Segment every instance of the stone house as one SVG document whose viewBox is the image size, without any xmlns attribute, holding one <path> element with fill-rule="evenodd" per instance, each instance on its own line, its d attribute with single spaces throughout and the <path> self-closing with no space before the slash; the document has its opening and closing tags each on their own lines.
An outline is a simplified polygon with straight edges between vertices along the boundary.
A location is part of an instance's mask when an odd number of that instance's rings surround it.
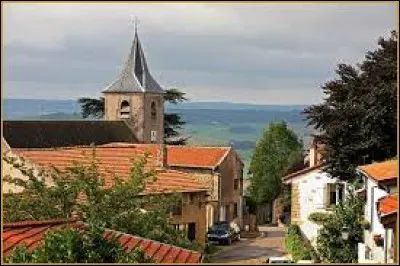
<svg viewBox="0 0 400 266">
<path fill-rule="evenodd" d="M 369 224 L 368 229 L 364 229 L 364 243 L 359 243 L 359 262 L 389 263 L 393 263 L 395 258 L 394 252 L 396 235 L 395 232 L 396 228 L 395 226 L 397 218 L 397 198 L 398 160 L 390 160 L 383 162 L 374 163 L 367 165 L 359 166 L 358 171 L 364 179 L 364 188 L 357 192 L 365 196 L 365 206 L 364 217 Z"/>
<path fill-rule="evenodd" d="M 167 146 L 167 164 L 169 169 L 173 169 L 192 174 L 196 178 L 208 187 L 207 210 L 207 225 L 210 226 L 217 221 L 227 221 L 235 223 L 241 228 L 243 228 L 243 212 L 244 204 L 243 171 L 244 165 L 239 156 L 233 148 L 229 147 L 200 147 L 178 146 Z"/>
</svg>

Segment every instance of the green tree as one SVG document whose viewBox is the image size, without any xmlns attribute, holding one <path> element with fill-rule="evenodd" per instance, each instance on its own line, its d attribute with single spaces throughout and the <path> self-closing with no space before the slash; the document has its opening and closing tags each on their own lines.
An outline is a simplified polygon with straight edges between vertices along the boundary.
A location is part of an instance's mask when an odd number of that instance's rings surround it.
<svg viewBox="0 0 400 266">
<path fill-rule="evenodd" d="M 354 188 L 350 188 L 347 192 L 346 199 L 334 208 L 333 213 L 328 216 L 319 214 L 320 217 L 315 217 L 318 215 L 313 215 L 312 219 L 322 225 L 317 238 L 317 251 L 320 258 L 325 262 L 340 263 L 353 263 L 357 262 L 357 244 L 363 242 L 364 218 L 364 201 L 354 193 Z M 348 240 L 343 240 L 341 234 L 344 227 L 348 227 L 349 235 Z"/>
<path fill-rule="evenodd" d="M 54 167 L 36 174 L 24 161 L 19 161 L 12 157 L 3 156 L 4 160 L 20 170 L 25 177 L 7 176 L 3 177 L 3 181 L 23 188 L 23 193 L 17 194 L 6 194 L 3 199 L 4 222 L 31 220 L 39 220 L 53 218 L 64 218 L 77 217 L 88 223 L 102 224 L 108 228 L 174 245 L 192 249 L 201 248 L 188 240 L 184 232 L 177 230 L 168 222 L 171 206 L 182 199 L 178 194 L 170 194 L 148 195 L 144 194 L 145 183 L 149 180 L 157 178 L 154 171 L 145 171 L 147 156 L 133 159 L 129 177 L 125 180 L 114 174 L 112 184 L 105 184 L 103 175 L 99 173 L 96 163 L 95 149 L 94 147 L 90 165 L 82 165 L 77 162 L 72 166 L 62 171 Z"/>
<path fill-rule="evenodd" d="M 164 140 L 166 144 L 175 145 L 185 145 L 188 139 L 187 137 L 183 137 L 180 131 L 185 123 L 182 118 L 182 116 L 177 113 L 169 112 L 164 114 Z M 81 114 L 83 118 L 101 118 L 104 116 L 105 102 L 104 97 L 97 98 L 90 98 L 84 97 L 77 100 L 81 107 Z M 165 101 L 171 104 L 177 105 L 188 100 L 185 96 L 185 93 L 181 92 L 174 88 L 172 88 L 165 91 L 164 98 Z"/>
<path fill-rule="evenodd" d="M 298 155 L 302 150 L 302 143 L 293 131 L 288 126 L 284 121 L 277 123 L 271 123 L 268 128 L 264 132 L 262 137 L 257 143 L 256 148 L 252 156 L 251 162 L 249 167 L 250 179 L 249 191 L 252 198 L 258 203 L 267 202 L 272 202 L 280 193 L 282 189 L 282 177 L 286 174 L 292 163 L 296 160 Z"/>
<path fill-rule="evenodd" d="M 355 67 L 345 64 L 340 64 L 336 72 L 339 77 L 321 86 L 326 97 L 323 103 L 306 107 L 304 112 L 309 123 L 321 132 L 321 139 L 326 145 L 326 156 L 327 170 L 332 176 L 347 180 L 353 178 L 357 165 L 380 161 L 395 156 L 397 152 L 397 115 L 396 111 L 397 95 L 397 35 L 394 31 L 389 39 L 380 38 L 378 42 L 378 48 L 374 51 L 367 52 L 364 61 Z"/>
<path fill-rule="evenodd" d="M 11 255 L 6 258 L 6 262 L 11 263 L 129 263 L 135 263 L 152 262 L 145 255 L 142 249 L 138 248 L 131 251 L 127 251 L 116 241 L 115 236 L 108 240 L 103 237 L 105 231 L 102 227 L 95 225 L 90 225 L 87 229 L 81 230 L 70 228 L 54 231 L 50 231 L 45 234 L 43 245 L 29 253 L 26 245 L 17 246 L 13 251 Z"/>
</svg>

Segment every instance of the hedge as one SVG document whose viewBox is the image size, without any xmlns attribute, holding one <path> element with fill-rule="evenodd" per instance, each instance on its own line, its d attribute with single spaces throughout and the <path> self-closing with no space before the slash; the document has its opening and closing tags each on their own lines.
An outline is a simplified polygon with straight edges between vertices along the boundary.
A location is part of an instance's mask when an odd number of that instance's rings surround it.
<svg viewBox="0 0 400 266">
<path fill-rule="evenodd" d="M 286 250 L 291 254 L 292 258 L 294 261 L 303 260 L 308 260 L 312 259 L 312 253 L 311 248 L 307 248 L 306 245 L 305 241 L 302 236 L 300 228 L 296 225 L 291 224 L 287 228 L 287 230 L 285 238 L 285 242 Z"/>
</svg>

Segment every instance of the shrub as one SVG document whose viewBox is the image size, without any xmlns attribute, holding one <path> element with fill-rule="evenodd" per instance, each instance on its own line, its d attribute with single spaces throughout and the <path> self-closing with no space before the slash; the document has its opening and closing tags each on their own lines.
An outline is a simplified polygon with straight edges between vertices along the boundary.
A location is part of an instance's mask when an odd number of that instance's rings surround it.
<svg viewBox="0 0 400 266">
<path fill-rule="evenodd" d="M 306 241 L 302 237 L 300 228 L 296 225 L 292 224 L 288 226 L 285 241 L 286 250 L 290 253 L 294 261 L 303 260 L 310 260 L 312 257 L 311 247 L 307 247 Z"/>
<path fill-rule="evenodd" d="M 323 212 L 314 212 L 310 214 L 308 219 L 313 222 L 319 225 L 322 225 L 327 222 L 333 218 L 333 215 L 331 213 Z"/>
</svg>

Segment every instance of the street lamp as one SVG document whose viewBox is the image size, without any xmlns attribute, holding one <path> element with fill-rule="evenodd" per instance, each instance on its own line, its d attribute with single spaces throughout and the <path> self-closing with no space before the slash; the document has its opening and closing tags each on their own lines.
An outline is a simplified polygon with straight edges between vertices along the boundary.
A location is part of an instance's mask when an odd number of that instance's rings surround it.
<svg viewBox="0 0 400 266">
<path fill-rule="evenodd" d="M 342 228 L 341 236 L 344 241 L 348 240 L 349 236 L 349 228 L 345 226 Z"/>
</svg>

